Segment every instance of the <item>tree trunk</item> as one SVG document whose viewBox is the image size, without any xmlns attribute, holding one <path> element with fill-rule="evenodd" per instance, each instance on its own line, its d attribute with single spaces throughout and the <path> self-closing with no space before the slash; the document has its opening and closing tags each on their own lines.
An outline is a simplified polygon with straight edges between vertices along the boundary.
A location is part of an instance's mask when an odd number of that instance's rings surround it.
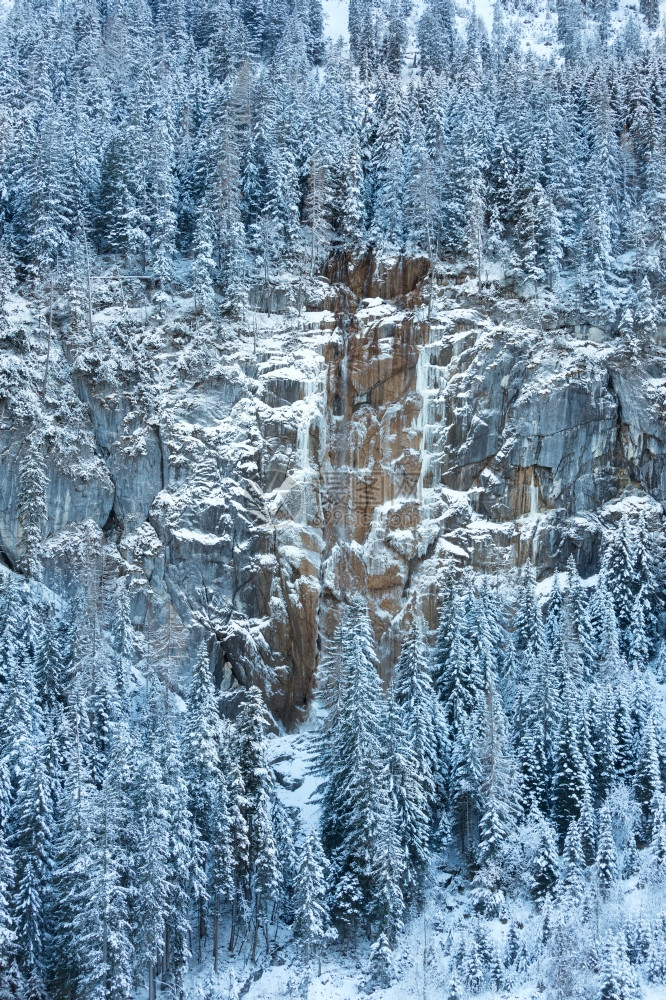
<svg viewBox="0 0 666 1000">
<path fill-rule="evenodd" d="M 219 933 L 219 896 L 216 891 L 215 898 L 215 903 L 213 927 L 213 948 L 214 970 L 216 973 L 218 970 L 218 955 Z"/>
<path fill-rule="evenodd" d="M 251 959 L 253 963 L 256 961 L 256 952 L 258 937 L 259 922 L 258 915 L 255 910 L 254 926 L 253 933 L 253 941 L 252 946 Z"/>
<path fill-rule="evenodd" d="M 201 941 L 205 934 L 205 926 L 203 910 L 203 902 L 199 899 L 198 914 L 198 959 L 200 963 L 202 958 Z"/>
<path fill-rule="evenodd" d="M 232 902 L 231 913 L 231 926 L 230 937 L 228 947 L 228 951 L 233 952 L 235 938 L 236 924 L 236 897 L 234 894 L 234 898 Z"/>
</svg>

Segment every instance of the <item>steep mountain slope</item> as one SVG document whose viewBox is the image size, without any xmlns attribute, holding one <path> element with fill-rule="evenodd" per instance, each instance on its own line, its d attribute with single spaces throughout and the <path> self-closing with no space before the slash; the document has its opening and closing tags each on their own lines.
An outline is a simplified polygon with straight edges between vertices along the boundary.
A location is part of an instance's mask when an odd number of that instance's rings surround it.
<svg viewBox="0 0 666 1000">
<path fill-rule="evenodd" d="M 268 692 L 275 715 L 290 727 L 307 712 L 316 666 L 346 594 L 367 592 L 383 668 L 394 662 L 406 624 L 419 607 L 434 627 L 439 576 L 446 559 L 494 574 L 533 559 L 540 572 L 562 567 L 572 553 L 583 576 L 596 572 L 603 526 L 617 519 L 615 500 L 627 494 L 658 522 L 666 495 L 666 459 L 664 351 L 618 339 L 584 340 L 572 328 L 545 329 L 528 304 L 442 272 L 431 290 L 426 259 L 379 262 L 366 258 L 305 287 L 286 277 L 271 290 L 272 302 L 257 288 L 242 322 L 213 326 L 192 315 L 191 301 L 130 289 L 134 304 L 110 305 L 121 293 L 117 280 L 100 283 L 92 344 L 87 331 L 74 332 L 56 303 L 47 378 L 48 311 L 16 297 L 2 361 L 0 448 L 0 544 L 6 564 L 21 560 L 20 467 L 32 427 L 44 428 L 42 446 L 48 481 L 41 559 L 46 583 L 71 588 L 83 569 L 101 575 L 112 564 L 130 583 L 132 619 L 147 635 L 181 621 L 187 627 L 177 657 L 187 667 L 197 637 L 213 629 L 217 681 L 226 691 L 255 679 Z"/>
</svg>

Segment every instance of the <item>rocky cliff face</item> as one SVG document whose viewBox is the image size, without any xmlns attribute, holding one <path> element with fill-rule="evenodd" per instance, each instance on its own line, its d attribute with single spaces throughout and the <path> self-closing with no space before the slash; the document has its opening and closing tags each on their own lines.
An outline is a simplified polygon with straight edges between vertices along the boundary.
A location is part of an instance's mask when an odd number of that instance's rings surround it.
<svg viewBox="0 0 666 1000">
<path fill-rule="evenodd" d="M 252 294 L 255 306 L 242 323 L 212 325 L 192 318 L 191 300 L 145 302 L 141 289 L 133 306 L 115 306 L 110 283 L 94 316 L 94 337 L 71 326 L 66 299 L 60 301 L 45 388 L 46 331 L 30 298 L 16 299 L 11 329 L 3 343 L 0 376 L 0 550 L 11 567 L 21 553 L 19 464 L 28 434 L 38 433 L 48 478 L 42 561 L 46 584 L 70 591 L 83 573 L 124 577 L 130 586 L 134 624 L 152 634 L 181 620 L 186 635 L 178 655 L 185 666 L 201 638 L 209 634 L 218 683 L 230 693 L 253 680 L 266 690 L 275 713 L 289 726 L 307 710 L 317 662 L 335 627 L 341 603 L 356 590 L 368 596 L 384 671 L 397 655 L 406 623 L 418 606 L 435 625 L 438 581 L 447 559 L 489 573 L 510 570 L 530 557 L 544 574 L 574 555 L 584 576 L 596 570 L 603 527 L 614 519 L 620 495 L 660 520 L 666 495 L 666 355 L 661 347 L 643 351 L 618 340 L 596 343 L 581 340 L 565 329 L 545 331 L 523 303 L 483 294 L 443 277 L 432 290 L 424 259 L 380 265 L 368 259 L 335 268 L 305 289 L 288 279 Z"/>
</svg>

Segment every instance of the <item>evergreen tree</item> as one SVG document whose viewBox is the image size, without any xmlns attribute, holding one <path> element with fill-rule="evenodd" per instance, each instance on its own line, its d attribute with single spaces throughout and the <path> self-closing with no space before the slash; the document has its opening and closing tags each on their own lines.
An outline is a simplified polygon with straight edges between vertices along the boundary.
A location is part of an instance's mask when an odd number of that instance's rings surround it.
<svg viewBox="0 0 666 1000">
<path fill-rule="evenodd" d="M 536 575 L 529 559 L 525 564 L 521 578 L 518 593 L 518 603 L 514 623 L 514 630 L 516 647 L 518 651 L 523 653 L 529 651 L 536 655 L 542 642 L 542 622 L 536 599 Z"/>
<path fill-rule="evenodd" d="M 623 648 L 626 648 L 626 635 L 631 624 L 635 581 L 635 554 L 628 519 L 623 515 L 604 552 L 601 574 L 605 585 L 612 599 Z"/>
<path fill-rule="evenodd" d="M 452 643 L 456 618 L 456 583 L 453 566 L 447 562 L 444 571 L 439 595 L 438 616 L 438 630 L 433 659 L 433 682 L 437 692 L 443 702 L 447 701 L 453 686 L 446 678 L 447 673 L 446 669 Z"/>
<path fill-rule="evenodd" d="M 617 875 L 618 862 L 616 849 L 613 835 L 610 810 L 606 802 L 600 810 L 599 841 L 596 860 L 599 883 L 602 893 L 608 892 L 614 882 Z"/>
<path fill-rule="evenodd" d="M 35 645 L 34 666 L 38 696 L 43 709 L 49 713 L 63 703 L 65 696 L 65 681 L 62 657 L 59 615 L 53 607 L 45 606 L 40 616 L 41 626 L 35 637 Z"/>
<path fill-rule="evenodd" d="M 52 798 L 44 761 L 44 747 L 36 737 L 30 755 L 26 757 L 9 819 L 9 841 L 14 853 L 16 873 L 13 901 L 13 917 L 16 934 L 17 957 L 23 975 L 43 988 L 45 972 L 47 933 L 46 927 L 49 884 L 53 859 L 53 821 Z"/>
<path fill-rule="evenodd" d="M 652 824 L 659 796 L 662 791 L 660 768 L 653 718 L 650 716 L 644 729 L 636 763 L 636 769 L 634 781 L 634 793 L 637 801 L 641 808 L 643 824 L 643 830 L 647 837 L 651 836 Z"/>
<path fill-rule="evenodd" d="M 631 623 L 628 629 L 627 639 L 628 651 L 628 662 L 633 669 L 640 671 L 645 669 L 650 655 L 650 645 L 647 634 L 646 625 L 646 602 L 641 591 L 633 602 Z"/>
<path fill-rule="evenodd" d="M 333 904 L 332 909 L 336 920 L 350 928 L 363 916 L 368 916 L 372 902 L 374 859 L 377 853 L 378 821 L 386 804 L 386 795 L 380 738 L 382 712 L 379 680 L 375 667 L 374 642 L 367 613 L 360 603 L 350 605 L 343 622 L 340 666 L 342 679 L 339 702 L 331 714 L 319 747 L 319 768 L 326 778 L 322 799 L 322 842 L 332 864 Z"/>
<path fill-rule="evenodd" d="M 658 563 L 659 544 L 655 543 L 654 533 L 650 532 L 645 515 L 641 514 L 636 528 L 634 569 L 635 573 L 635 587 L 638 595 L 642 595 L 643 600 L 642 605 L 645 622 L 645 628 L 651 654 L 654 651 L 658 628 L 657 623 L 657 615 L 662 606 L 660 591 Z"/>
<path fill-rule="evenodd" d="M 597 630 L 597 645 L 599 660 L 599 669 L 603 676 L 609 679 L 616 677 L 623 665 L 622 647 L 626 645 L 626 638 L 629 633 L 623 633 L 618 626 L 618 622 L 611 592 L 603 584 L 598 589 L 594 599 Z"/>
<path fill-rule="evenodd" d="M 162 769 L 149 750 L 138 748 L 133 765 L 133 824 L 132 838 L 135 844 L 132 880 L 134 889 L 130 916 L 135 952 L 135 966 L 138 974 L 146 977 L 149 999 L 156 998 L 158 970 L 163 962 L 166 924 L 169 907 L 168 892 L 169 885 L 168 870 L 169 835 L 166 807 L 166 791 Z"/>
<path fill-rule="evenodd" d="M 638 996 L 638 988 L 636 980 L 627 958 L 625 935 L 621 932 L 619 936 L 609 936 L 604 947 L 601 968 L 601 979 L 600 996 L 601 1000 L 621 1000 L 621 998 L 632 998 Z"/>
<path fill-rule="evenodd" d="M 476 716 L 463 716 L 456 731 L 451 753 L 451 764 L 449 782 L 449 796 L 450 810 L 454 826 L 458 836 L 462 852 L 468 858 L 472 856 L 478 842 L 478 826 L 482 804 L 482 788 L 483 774 L 478 752 L 478 744 L 475 738 L 479 713 Z"/>
<path fill-rule="evenodd" d="M 392 976 L 392 953 L 386 933 L 381 933 L 377 940 L 373 944 L 370 953 L 368 982 L 370 986 L 382 989 L 390 987 Z"/>
<path fill-rule="evenodd" d="M 565 690 L 563 700 L 562 717 L 556 745 L 553 766 L 553 816 L 561 836 L 566 832 L 572 821 L 579 818 L 584 799 L 589 792 L 589 781 L 585 759 L 580 749 L 581 731 L 576 697 L 572 687 L 568 686 Z"/>
<path fill-rule="evenodd" d="M 403 200 L 405 184 L 405 166 L 404 143 L 406 124 L 402 88 L 394 76 L 388 76 L 383 80 L 382 109 L 383 113 L 378 123 L 373 152 L 373 166 L 375 178 L 375 208 L 373 226 L 379 240 L 388 247 L 401 248 L 404 236 Z"/>
<path fill-rule="evenodd" d="M 167 872 L 166 931 L 168 946 L 165 957 L 168 977 L 176 995 L 182 991 L 191 951 L 191 924 L 190 920 L 191 898 L 200 896 L 203 873 L 199 864 L 200 846 L 189 808 L 189 798 L 180 745 L 167 714 L 158 730 L 164 778 L 164 792 L 168 834 Z M 214 844 L 217 849 L 214 872 L 215 888 L 218 892 L 221 882 L 229 899 L 231 895 L 231 865 L 227 860 L 230 848 L 228 831 L 216 815 Z"/>
<path fill-rule="evenodd" d="M 544 625 L 544 638 L 554 660 L 558 659 L 562 651 L 563 609 L 563 600 L 557 574 L 554 573 L 550 599 Z"/>
<path fill-rule="evenodd" d="M 188 708 L 183 739 L 184 759 L 186 763 L 186 775 L 190 798 L 190 807 L 195 826 L 209 843 L 212 836 L 211 824 L 214 818 L 220 780 L 218 742 L 218 714 L 214 696 L 214 688 L 205 644 L 201 649 L 194 667 L 188 699 Z"/>
<path fill-rule="evenodd" d="M 437 802 L 437 793 L 441 786 L 441 768 L 440 757 L 443 725 L 432 682 L 426 647 L 423 638 L 424 622 L 418 618 L 414 623 L 404 644 L 395 671 L 395 698 L 402 711 L 403 723 L 410 738 L 415 765 L 431 810 L 435 809 Z"/>
<path fill-rule="evenodd" d="M 40 567 L 38 555 L 47 516 L 46 499 L 47 480 L 43 459 L 35 433 L 30 436 L 20 467 L 20 492 L 17 504 L 17 515 L 22 535 L 22 551 L 20 567 L 28 579 L 38 574 Z"/>
<path fill-rule="evenodd" d="M 204 207 L 198 219 L 193 241 L 193 285 L 196 298 L 196 305 L 199 310 L 206 313 L 210 310 L 214 296 L 214 284 L 215 262 L 213 256 L 212 221 L 211 214 L 208 208 Z"/>
<path fill-rule="evenodd" d="M 253 955 L 255 954 L 258 940 L 259 928 L 263 926 L 267 948 L 268 940 L 271 904 L 278 900 L 282 880 L 272 817 L 273 780 L 266 756 L 265 729 L 265 709 L 259 688 L 251 687 L 237 721 L 237 742 L 236 747 L 245 796 L 249 851 L 249 886 L 253 900 L 254 922 Z"/>
<path fill-rule="evenodd" d="M 559 864 L 559 858 L 554 833 L 548 821 L 540 815 L 538 824 L 539 832 L 539 839 L 537 849 L 532 860 L 531 871 L 531 892 L 537 902 L 541 903 L 552 895 L 558 880 Z"/>
<path fill-rule="evenodd" d="M 578 820 L 572 820 L 569 826 L 565 840 L 563 855 L 563 868 L 561 880 L 561 888 L 562 894 L 574 903 L 579 903 L 582 899 L 584 888 L 584 857 L 581 840 Z"/>
<path fill-rule="evenodd" d="M 429 857 L 429 848 L 431 811 L 428 804 L 427 787 L 410 734 L 406 729 L 397 705 L 393 685 L 389 689 L 384 727 L 386 736 L 385 754 L 387 773 L 385 779 L 388 784 L 388 801 L 383 805 L 384 819 L 391 837 L 399 836 L 401 844 L 401 889 L 405 898 L 409 900 L 420 895 L 424 876 Z M 390 846 L 392 853 L 396 848 L 391 840 Z M 395 859 L 390 857 L 391 864 L 395 869 Z"/>
<path fill-rule="evenodd" d="M 614 693 L 610 685 L 593 692 L 590 704 L 590 741 L 593 752 L 592 760 L 588 762 L 588 769 L 591 774 L 592 789 L 597 800 L 602 799 L 607 795 L 610 789 L 618 780 L 618 770 L 619 750 L 616 726 L 616 709 Z"/>
<path fill-rule="evenodd" d="M 666 873 L 666 797 L 662 794 L 660 794 L 657 802 L 653 819 L 651 844 L 650 851 L 653 873 L 661 880 Z"/>
<path fill-rule="evenodd" d="M 466 984 L 472 993 L 479 993 L 483 987 L 485 976 L 484 961 L 477 941 L 473 938 L 466 951 L 464 972 Z"/>
<path fill-rule="evenodd" d="M 326 873 L 328 866 L 317 832 L 312 830 L 306 838 L 295 878 L 294 921 L 294 935 L 304 945 L 306 965 L 312 957 L 318 956 L 321 967 L 320 950 L 327 941 L 335 938 L 335 932 L 331 925 L 327 899 L 329 894 Z"/>
<path fill-rule="evenodd" d="M 3 831 L 0 825 L 0 969 L 7 971 L 14 956 L 15 944 L 15 935 L 11 910 L 11 894 L 13 889 L 15 877 L 13 858 L 5 842 Z M 0 996 L 3 984 L 2 980 L 3 972 L 0 972 Z"/>
<path fill-rule="evenodd" d="M 515 783 L 513 762 L 509 751 L 505 720 L 500 697 L 493 680 L 488 678 L 485 695 L 485 717 L 480 750 L 482 812 L 479 824 L 479 836 L 478 857 L 480 868 L 474 883 L 476 903 L 488 913 L 496 913 L 503 902 L 502 880 L 499 861 L 503 845 L 515 828 L 515 818 L 519 811 Z"/>
<path fill-rule="evenodd" d="M 591 793 L 586 791 L 581 808 L 579 823 L 582 847 L 586 865 L 592 865 L 597 855 L 598 840 L 596 827 L 597 827 Z"/>
<path fill-rule="evenodd" d="M 389 796 L 380 806 L 380 814 L 378 818 L 378 832 L 379 836 L 375 855 L 371 863 L 373 894 L 372 915 L 391 946 L 395 947 L 397 936 L 403 928 L 403 917 L 405 906 L 402 885 L 405 863 L 398 812 L 392 800 Z"/>
<path fill-rule="evenodd" d="M 452 731 L 456 731 L 464 716 L 468 716 L 476 706 L 481 686 L 481 680 L 478 659 L 474 648 L 466 633 L 467 608 L 462 602 L 458 602 L 455 608 L 451 644 L 445 664 L 440 665 L 438 681 L 438 693 L 445 706 L 445 716 Z"/>
<path fill-rule="evenodd" d="M 650 343 L 655 334 L 656 326 L 655 320 L 656 320 L 655 310 L 652 299 L 652 294 L 649 279 L 644 276 L 637 293 L 637 304 L 634 322 L 634 326 L 644 342 Z"/>
<path fill-rule="evenodd" d="M 32 617 L 32 594 L 27 586 L 20 587 L 13 580 L 5 592 L 5 617 L 1 627 L 3 632 L 0 648 L 3 687 L 0 693 L 0 772 L 14 791 L 22 776 L 27 761 L 35 753 L 35 742 L 41 723 L 35 684 L 34 651 L 34 631 Z M 9 804 L 6 798 L 0 805 L 5 813 Z"/>
</svg>

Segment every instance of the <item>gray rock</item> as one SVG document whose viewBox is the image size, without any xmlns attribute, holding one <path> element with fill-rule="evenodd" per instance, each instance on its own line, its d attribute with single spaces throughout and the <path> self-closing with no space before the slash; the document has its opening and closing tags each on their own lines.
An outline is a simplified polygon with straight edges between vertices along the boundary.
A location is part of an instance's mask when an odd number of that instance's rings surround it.
<svg viewBox="0 0 666 1000">
<path fill-rule="evenodd" d="M 248 336 L 232 326 L 196 331 L 109 321 L 97 348 L 75 349 L 65 336 L 54 345 L 53 371 L 45 398 L 40 393 L 45 348 L 36 325 L 22 338 L 5 341 L 7 364 L 0 382 L 0 551 L 11 565 L 22 551 L 17 512 L 20 453 L 30 428 L 42 427 L 48 486 L 43 558 L 45 583 L 70 588 L 87 559 L 130 580 L 133 622 L 151 635 L 180 621 L 185 629 L 177 659 L 184 672 L 206 639 L 225 711 L 234 714 L 246 684 L 260 683 L 277 718 L 291 726 L 309 709 L 315 670 L 350 592 L 367 595 L 384 675 L 397 655 L 406 623 L 417 607 L 436 625 L 438 580 L 447 559 L 490 573 L 509 573 L 529 557 L 542 575 L 562 566 L 573 553 L 583 574 L 596 571 L 605 526 L 615 518 L 614 500 L 632 494 L 657 525 L 666 499 L 666 354 L 660 345 L 637 357 L 619 340 L 596 343 L 559 332 L 542 332 L 511 319 L 511 301 L 501 302 L 502 324 L 493 319 L 499 304 L 467 303 L 455 287 L 442 288 L 429 322 L 419 300 L 424 261 L 379 272 L 366 260 L 350 276 L 351 290 L 322 281 L 302 290 L 309 314 L 273 319 L 271 329 Z M 299 289 L 287 282 L 271 306 L 284 312 Z M 393 302 L 368 297 L 393 293 Z"/>
</svg>

